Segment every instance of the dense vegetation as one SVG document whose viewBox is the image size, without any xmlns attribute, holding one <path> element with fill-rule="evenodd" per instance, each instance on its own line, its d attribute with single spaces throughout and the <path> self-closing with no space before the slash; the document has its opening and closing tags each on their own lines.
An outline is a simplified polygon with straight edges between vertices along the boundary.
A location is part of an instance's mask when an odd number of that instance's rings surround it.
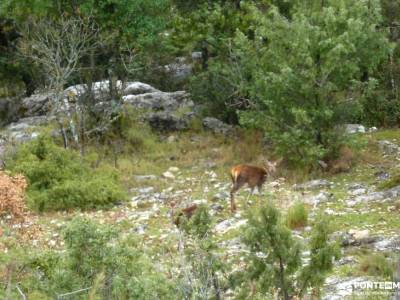
<svg viewBox="0 0 400 300">
<path fill-rule="evenodd" d="M 316 1 L 311 4 L 300 1 L 172 1 L 165 0 L 145 1 L 50 1 L 44 0 L 28 1 L 9 0 L 2 2 L 0 9 L 1 27 L 1 81 L 6 93 L 18 90 L 13 86 L 20 86 L 28 94 L 46 86 L 61 89 L 73 83 L 90 83 L 100 79 L 138 79 L 152 83 L 161 89 L 189 88 L 194 100 L 204 105 L 205 111 L 230 122 L 261 129 L 274 145 L 275 152 L 286 157 L 292 165 L 316 166 L 318 159 L 333 160 L 344 142 L 339 124 L 361 122 L 369 125 L 382 126 L 395 126 L 399 119 L 399 51 L 398 2 L 389 0 L 349 1 Z M 74 38 L 59 36 L 77 44 L 75 56 L 61 58 L 57 65 L 48 65 L 52 44 L 43 49 L 37 45 L 47 28 L 61 28 L 71 31 L 67 20 L 80 20 Z M 162 66 L 179 56 L 190 57 L 193 51 L 201 51 L 201 61 L 195 65 L 192 76 L 182 81 L 173 80 Z M 50 30 L 47 34 L 54 37 L 55 33 Z M 71 68 L 71 58 L 76 60 Z M 112 99 L 116 95 L 110 90 Z"/>
<path fill-rule="evenodd" d="M 286 0 L 58 0 L 3 0 L 0 4 L 0 99 L 6 99 L 7 110 L 0 101 L 0 127 L 25 113 L 19 109 L 22 98 L 43 92 L 49 93 L 52 114 L 39 135 L 27 143 L 9 144 L 6 153 L 4 181 L 11 182 L 22 174 L 27 180 L 26 201 L 29 213 L 21 203 L 16 209 L 23 225 L 14 225 L 12 204 L 0 208 L 0 298 L 17 298 L 19 284 L 31 299 L 50 299 L 72 291 L 79 291 L 73 299 L 221 299 L 225 296 L 242 299 L 321 297 L 321 288 L 339 256 L 339 243 L 333 240 L 329 219 L 347 230 L 352 225 L 365 225 L 364 216 L 357 213 L 320 216 L 305 203 L 306 191 L 298 199 L 284 194 L 279 205 L 249 202 L 254 208 L 232 215 L 225 211 L 224 185 L 226 169 L 236 163 L 259 163 L 262 156 L 281 157 L 284 162 L 279 174 L 295 181 L 297 176 L 349 171 L 356 160 L 386 165 L 389 161 L 374 156 L 378 150 L 371 137 L 350 137 L 344 133 L 346 124 L 358 123 L 383 128 L 397 127 L 400 123 L 400 2 L 396 0 L 320 0 L 316 1 Z M 121 85 L 135 81 L 146 82 L 163 91 L 188 90 L 197 110 L 186 132 L 155 132 L 144 121 L 144 112 L 123 105 Z M 355 272 L 389 280 L 393 275 L 394 258 L 387 254 L 363 253 Z M 55 227 L 62 233 L 46 237 L 47 250 L 20 246 L 19 236 L 31 239 L 39 222 Z M 212 116 L 237 127 L 232 136 L 207 135 L 202 131 L 200 122 L 202 116 Z M 398 227 L 398 218 L 392 216 L 400 207 L 399 202 L 377 207 L 384 213 L 368 215 L 370 223 L 386 222 L 389 229 Z M 177 201 L 200 201 L 190 219 L 182 213 L 177 216 L 169 193 L 176 190 Z M 234 255 L 227 252 L 227 243 L 216 232 L 215 223 L 226 225 L 241 224 L 229 233 L 220 230 L 237 251 Z M 390 179 L 375 185 L 382 190 L 398 186 L 400 179 L 398 169 Z M 101 80 L 108 87 L 98 96 L 92 86 Z M 337 198 L 347 197 L 347 186 L 341 190 L 341 182 L 335 186 Z M 103 210 L 110 214 L 110 220 L 92 220 Z M 77 84 L 85 91 L 81 95 L 65 88 Z M 183 76 L 173 69 L 189 65 L 190 72 Z M 347 212 L 352 210 L 339 200 L 335 205 Z M 358 169 L 349 175 L 359 179 L 364 175 Z M 359 149 L 368 144 L 371 154 Z M 268 190 L 266 198 L 277 200 Z M 57 217 L 66 222 L 58 224 Z"/>
<path fill-rule="evenodd" d="M 113 170 L 102 169 L 92 170 L 88 162 L 81 158 L 78 154 L 56 145 L 43 137 L 39 137 L 38 139 L 20 148 L 8 165 L 8 168 L 14 172 L 25 174 L 29 182 L 28 195 L 28 201 L 32 208 L 38 211 L 68 209 L 77 207 L 87 209 L 123 202 L 127 197 L 118 181 L 118 177 Z"/>
</svg>

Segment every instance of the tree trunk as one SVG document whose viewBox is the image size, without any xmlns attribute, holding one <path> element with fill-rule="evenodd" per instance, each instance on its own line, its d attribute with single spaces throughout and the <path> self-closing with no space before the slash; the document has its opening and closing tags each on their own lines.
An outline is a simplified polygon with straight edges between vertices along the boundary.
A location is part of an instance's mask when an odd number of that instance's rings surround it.
<svg viewBox="0 0 400 300">
<path fill-rule="evenodd" d="M 280 274 L 281 286 L 283 295 L 285 300 L 290 300 L 289 294 L 288 293 L 284 276 L 284 272 L 285 272 L 283 263 L 282 258 L 279 258 Z"/>
</svg>

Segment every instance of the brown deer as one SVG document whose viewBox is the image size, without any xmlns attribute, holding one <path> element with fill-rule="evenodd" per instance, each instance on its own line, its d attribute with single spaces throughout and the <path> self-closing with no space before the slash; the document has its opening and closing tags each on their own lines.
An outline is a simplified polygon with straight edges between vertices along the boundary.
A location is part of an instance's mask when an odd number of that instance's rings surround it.
<svg viewBox="0 0 400 300">
<path fill-rule="evenodd" d="M 254 191 L 255 187 L 257 187 L 259 192 L 261 192 L 262 186 L 270 175 L 274 174 L 276 172 L 276 168 L 282 160 L 283 159 L 273 162 L 266 160 L 264 162 L 264 166 L 262 167 L 255 166 L 243 164 L 233 167 L 230 172 L 233 184 L 230 194 L 230 203 L 232 212 L 236 211 L 236 205 L 234 201 L 234 194 L 242 187 L 247 183 L 251 190 L 247 197 L 247 201 Z"/>
<path fill-rule="evenodd" d="M 171 215 L 173 223 L 174 223 L 178 228 L 181 222 L 181 218 L 185 218 L 190 219 L 195 213 L 198 207 L 198 205 L 197 204 L 193 204 L 187 207 L 179 209 L 176 213 L 175 210 L 175 205 L 177 205 L 173 202 L 172 204 L 171 202 L 171 209 L 172 207 Z"/>
</svg>

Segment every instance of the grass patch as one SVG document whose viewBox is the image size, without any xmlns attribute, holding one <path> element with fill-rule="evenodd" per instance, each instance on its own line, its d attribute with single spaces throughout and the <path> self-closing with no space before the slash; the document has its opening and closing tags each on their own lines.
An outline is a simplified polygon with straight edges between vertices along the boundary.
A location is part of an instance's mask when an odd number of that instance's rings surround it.
<svg viewBox="0 0 400 300">
<path fill-rule="evenodd" d="M 292 229 L 301 228 L 306 226 L 308 221 L 308 213 L 303 202 L 297 201 L 290 207 L 289 208 L 287 212 L 286 221 L 287 226 Z"/>
<path fill-rule="evenodd" d="M 382 254 L 378 253 L 373 253 L 375 254 L 370 254 L 365 256 L 361 258 L 359 265 L 359 269 L 361 273 L 371 276 L 373 276 L 385 279 L 390 279 L 393 274 L 393 267 L 390 263 L 387 257 Z"/>
</svg>

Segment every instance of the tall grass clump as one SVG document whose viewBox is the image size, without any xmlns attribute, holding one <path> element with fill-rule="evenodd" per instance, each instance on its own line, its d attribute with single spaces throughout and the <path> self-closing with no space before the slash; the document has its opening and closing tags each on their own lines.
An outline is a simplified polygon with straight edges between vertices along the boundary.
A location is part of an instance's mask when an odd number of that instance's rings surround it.
<svg viewBox="0 0 400 300">
<path fill-rule="evenodd" d="M 112 170 L 92 169 L 87 161 L 74 151 L 65 149 L 55 144 L 48 138 L 44 136 L 40 136 L 39 138 L 29 143 L 22 145 L 12 157 L 7 161 L 7 166 L 11 171 L 24 174 L 28 180 L 27 198 L 29 207 L 40 212 L 45 211 L 71 209 L 74 208 L 89 209 L 97 207 L 102 207 L 117 203 L 126 199 L 125 193 L 119 181 L 118 175 Z"/>
<path fill-rule="evenodd" d="M 299 228 L 306 226 L 308 221 L 308 213 L 303 203 L 299 201 L 297 201 L 289 208 L 287 213 L 286 220 L 287 226 L 292 229 Z"/>
</svg>

